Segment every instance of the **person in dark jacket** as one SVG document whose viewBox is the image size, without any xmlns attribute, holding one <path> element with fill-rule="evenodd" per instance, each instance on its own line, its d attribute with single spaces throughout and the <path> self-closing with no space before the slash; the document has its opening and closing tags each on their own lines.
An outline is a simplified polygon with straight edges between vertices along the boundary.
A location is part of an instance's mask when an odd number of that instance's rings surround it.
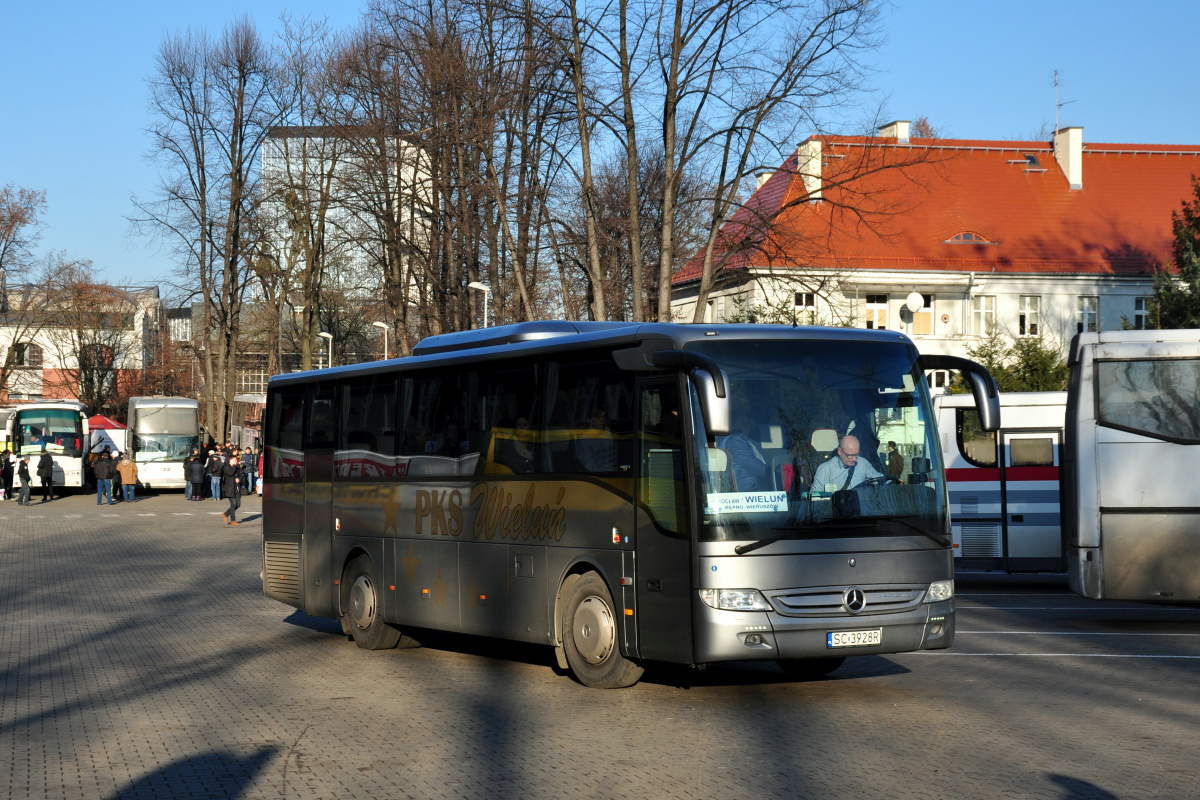
<svg viewBox="0 0 1200 800">
<path fill-rule="evenodd" d="M 190 487 L 189 500 L 199 501 L 203 500 L 203 496 L 205 479 L 205 464 L 203 459 L 197 452 L 187 463 L 185 466 Z"/>
<path fill-rule="evenodd" d="M 229 499 L 229 510 L 222 515 L 228 524 L 239 525 L 235 517 L 236 511 L 240 506 L 240 494 L 242 478 L 242 472 L 239 460 L 235 454 L 223 467 L 221 472 L 222 488 L 223 495 Z"/>
<path fill-rule="evenodd" d="M 30 505 L 30 493 L 31 479 L 29 471 L 29 456 L 23 456 L 20 461 L 17 472 L 20 483 L 20 493 L 18 499 L 18 505 Z"/>
<path fill-rule="evenodd" d="M 109 452 L 103 452 L 93 466 L 93 472 L 96 480 L 97 494 L 97 504 L 101 505 L 106 498 L 109 505 L 113 505 L 112 494 L 112 479 L 114 472 L 114 466 Z"/>
<path fill-rule="evenodd" d="M 209 478 L 211 499 L 218 501 L 221 499 L 221 477 L 224 464 L 218 450 L 214 450 L 209 456 L 208 460 L 205 466 L 205 470 Z"/>
<path fill-rule="evenodd" d="M 189 500 L 193 499 L 193 490 L 190 470 L 192 461 L 197 457 L 198 453 L 197 448 L 192 448 L 190 454 L 185 460 L 183 466 L 183 471 L 185 483 L 185 499 Z"/>
<path fill-rule="evenodd" d="M 15 464 L 10 451 L 6 449 L 0 456 L 0 482 L 2 482 L 5 500 L 13 499 L 14 493 L 13 489 L 15 473 Z"/>
<path fill-rule="evenodd" d="M 36 473 L 41 481 L 42 487 L 42 498 L 41 502 L 45 503 L 54 499 L 53 492 L 53 471 L 54 465 L 52 456 L 48 451 L 42 450 L 36 469 Z"/>
</svg>

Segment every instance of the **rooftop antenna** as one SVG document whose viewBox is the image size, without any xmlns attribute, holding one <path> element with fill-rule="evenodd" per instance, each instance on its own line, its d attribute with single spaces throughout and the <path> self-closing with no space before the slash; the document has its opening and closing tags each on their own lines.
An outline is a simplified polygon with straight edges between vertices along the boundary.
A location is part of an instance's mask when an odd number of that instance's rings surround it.
<svg viewBox="0 0 1200 800">
<path fill-rule="evenodd" d="M 1076 101 L 1064 101 L 1060 102 L 1059 97 L 1059 73 L 1055 69 L 1054 76 L 1055 98 L 1055 123 L 1053 137 L 1055 140 L 1060 127 L 1060 111 L 1062 107 Z"/>
</svg>

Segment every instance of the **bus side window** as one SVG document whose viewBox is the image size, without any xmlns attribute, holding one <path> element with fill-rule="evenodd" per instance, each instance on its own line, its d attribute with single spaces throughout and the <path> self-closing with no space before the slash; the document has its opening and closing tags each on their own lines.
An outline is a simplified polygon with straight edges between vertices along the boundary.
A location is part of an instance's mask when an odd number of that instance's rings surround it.
<svg viewBox="0 0 1200 800">
<path fill-rule="evenodd" d="M 961 408 L 957 410 L 957 441 L 960 452 L 968 462 L 974 466 L 984 468 L 993 468 L 998 466 L 997 447 L 997 435 L 995 431 L 987 432 L 982 431 L 977 410 Z"/>
<path fill-rule="evenodd" d="M 464 438 L 459 423 L 459 402 L 457 374 L 452 371 L 433 371 L 420 373 L 404 380 L 404 396 L 407 407 L 402 410 L 403 429 L 400 450 L 400 473 L 408 475 L 457 475 Z"/>
<path fill-rule="evenodd" d="M 303 423 L 306 406 L 306 392 L 303 387 L 295 389 L 273 392 L 268 403 L 269 407 L 266 442 L 268 449 L 264 463 L 264 469 L 267 473 L 266 477 L 276 480 L 298 479 L 303 477 Z"/>
<path fill-rule="evenodd" d="M 352 381 L 342 386 L 341 415 L 338 448 L 335 454 L 335 475 L 342 477 L 364 477 L 368 478 L 389 477 L 393 474 L 396 438 L 396 382 L 393 376 L 380 375 Z"/>
<path fill-rule="evenodd" d="M 476 472 L 502 474 L 528 474 L 540 471 L 540 416 L 537 400 L 537 371 L 535 365 L 527 363 L 498 365 L 494 370 L 480 370 L 474 373 L 470 382 L 474 388 L 467 429 L 470 451 L 482 454 Z"/>
<path fill-rule="evenodd" d="M 607 352 L 589 359 L 584 353 L 578 361 L 556 363 L 555 392 L 550 400 L 550 418 L 546 434 L 554 472 L 564 474 L 588 474 L 633 476 L 629 469 L 633 464 L 633 406 L 634 390 L 630 373 L 620 370 Z"/>
<path fill-rule="evenodd" d="M 335 385 L 331 380 L 313 386 L 309 410 L 310 414 L 305 443 L 307 449 L 328 449 L 334 447 L 334 436 L 336 431 L 335 400 Z"/>
<path fill-rule="evenodd" d="M 639 504 L 646 510 L 661 532 L 686 537 L 688 531 L 685 481 L 678 387 L 675 382 L 643 386 L 641 393 L 639 436 L 640 458 Z"/>
</svg>

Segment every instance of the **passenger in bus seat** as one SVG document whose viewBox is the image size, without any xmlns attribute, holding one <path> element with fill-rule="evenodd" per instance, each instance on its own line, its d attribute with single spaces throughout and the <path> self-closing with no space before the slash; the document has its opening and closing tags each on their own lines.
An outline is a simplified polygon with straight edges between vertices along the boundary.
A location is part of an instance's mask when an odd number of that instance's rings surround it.
<svg viewBox="0 0 1200 800">
<path fill-rule="evenodd" d="M 717 438 L 717 445 L 728 452 L 732 460 L 733 475 L 738 491 L 743 492 L 768 488 L 768 477 L 769 465 L 757 439 L 758 425 L 749 410 L 742 408 L 734 414 L 733 434 Z"/>
<path fill-rule="evenodd" d="M 595 407 L 588 416 L 587 423 L 588 429 L 574 443 L 575 458 L 584 470 L 591 473 L 613 473 L 617 470 L 616 444 L 608 427 L 607 412 L 601 407 Z"/>
<path fill-rule="evenodd" d="M 532 443 L 528 441 L 530 428 L 529 420 L 523 416 L 518 416 L 514 422 L 513 427 L 516 435 L 510 439 L 501 439 L 498 444 L 497 462 L 507 467 L 517 474 L 527 474 L 535 472 L 535 455 Z"/>
</svg>

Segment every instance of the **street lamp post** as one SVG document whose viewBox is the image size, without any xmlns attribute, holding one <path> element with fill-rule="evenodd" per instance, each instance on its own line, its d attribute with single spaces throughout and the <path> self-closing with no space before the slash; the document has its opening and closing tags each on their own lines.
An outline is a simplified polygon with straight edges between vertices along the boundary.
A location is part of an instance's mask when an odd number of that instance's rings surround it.
<svg viewBox="0 0 1200 800">
<path fill-rule="evenodd" d="M 384 360 L 388 360 L 388 326 L 385 322 L 376 321 L 371 323 L 372 325 L 379 328 L 383 331 L 384 351 Z"/>
<path fill-rule="evenodd" d="M 483 328 L 488 327 L 488 307 L 490 304 L 490 298 L 491 290 L 489 286 L 480 282 L 475 281 L 468 284 L 467 288 L 473 290 L 483 292 L 484 296 L 484 301 Z"/>
<path fill-rule="evenodd" d="M 332 343 L 333 337 L 330 333 L 322 331 L 316 334 L 327 341 L 326 350 L 326 366 L 327 368 L 332 366 Z"/>
</svg>

